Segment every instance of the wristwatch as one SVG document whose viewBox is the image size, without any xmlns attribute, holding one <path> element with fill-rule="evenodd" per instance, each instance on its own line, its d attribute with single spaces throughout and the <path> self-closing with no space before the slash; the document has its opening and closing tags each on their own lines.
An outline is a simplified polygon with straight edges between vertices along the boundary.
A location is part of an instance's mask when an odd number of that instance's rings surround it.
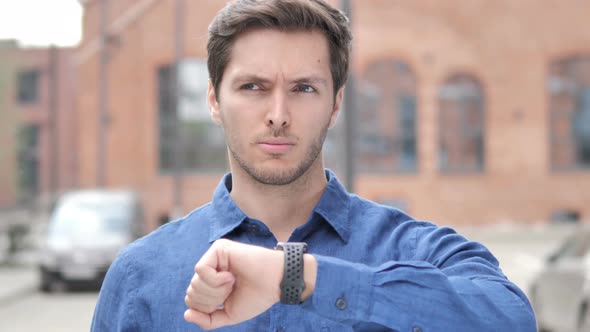
<svg viewBox="0 0 590 332">
<path fill-rule="evenodd" d="M 302 242 L 278 242 L 274 250 L 280 250 L 284 251 L 284 268 L 283 277 L 280 285 L 281 291 L 281 303 L 293 305 L 302 303 L 301 296 L 305 287 L 303 276 L 304 275 L 303 271 L 304 265 L 303 260 L 303 256 L 307 251 L 307 244 Z"/>
</svg>

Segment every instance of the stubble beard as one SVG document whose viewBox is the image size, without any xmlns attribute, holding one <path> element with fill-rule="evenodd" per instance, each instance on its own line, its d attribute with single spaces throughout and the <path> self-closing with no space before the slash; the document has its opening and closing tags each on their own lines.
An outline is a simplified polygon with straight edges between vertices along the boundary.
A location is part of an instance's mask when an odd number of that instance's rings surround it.
<svg viewBox="0 0 590 332">
<path fill-rule="evenodd" d="M 322 127 L 322 131 L 315 141 L 312 142 L 304 159 L 299 164 L 292 168 L 288 169 L 271 169 L 260 167 L 255 167 L 254 165 L 248 164 L 232 146 L 228 141 L 228 148 L 234 159 L 242 170 L 243 170 L 253 179 L 257 182 L 267 185 L 280 186 L 288 185 L 300 178 L 307 172 L 320 155 L 327 133 L 329 127 L 329 123 Z M 281 134 L 273 133 L 273 136 L 281 136 Z"/>
</svg>

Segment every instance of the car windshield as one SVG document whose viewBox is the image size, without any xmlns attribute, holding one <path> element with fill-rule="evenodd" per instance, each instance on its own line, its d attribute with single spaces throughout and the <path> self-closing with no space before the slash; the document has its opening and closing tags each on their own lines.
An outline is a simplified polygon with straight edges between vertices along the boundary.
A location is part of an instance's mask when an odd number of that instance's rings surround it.
<svg viewBox="0 0 590 332">
<path fill-rule="evenodd" d="M 103 235 L 124 233 L 129 229 L 131 216 L 130 202 L 116 197 L 110 198 L 104 197 L 96 198 L 90 199 L 70 199 L 63 203 L 56 211 L 52 219 L 49 231 L 50 235 L 99 236 Z"/>
</svg>

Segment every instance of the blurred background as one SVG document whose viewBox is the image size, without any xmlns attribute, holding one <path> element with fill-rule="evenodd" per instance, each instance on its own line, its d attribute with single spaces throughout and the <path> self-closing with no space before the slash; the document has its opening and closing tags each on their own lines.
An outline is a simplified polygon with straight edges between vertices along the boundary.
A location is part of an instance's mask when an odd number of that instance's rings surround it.
<svg viewBox="0 0 590 332">
<path fill-rule="evenodd" d="M 587 280 L 589 237 L 582 231 L 590 219 L 590 7 L 590 0 L 452 0 L 329 0 L 350 15 L 354 36 L 352 71 L 347 88 L 344 113 L 326 139 L 324 160 L 353 193 L 403 210 L 416 218 L 450 226 L 489 247 L 499 259 L 501 268 L 533 301 L 542 328 L 555 331 L 590 331 Z M 226 0 L 0 0 L 0 331 L 87 331 L 101 279 L 114 256 L 126 243 L 208 202 L 221 176 L 229 170 L 222 131 L 210 122 L 206 102 L 207 73 L 206 60 L 207 25 Z M 81 281 L 93 281 L 93 287 L 78 287 Z"/>
</svg>

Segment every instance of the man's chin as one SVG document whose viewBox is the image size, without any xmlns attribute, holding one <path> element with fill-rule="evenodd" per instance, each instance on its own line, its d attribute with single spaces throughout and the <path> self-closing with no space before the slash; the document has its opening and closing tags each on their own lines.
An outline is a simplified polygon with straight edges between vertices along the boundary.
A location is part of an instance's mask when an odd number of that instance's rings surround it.
<svg viewBox="0 0 590 332">
<path fill-rule="evenodd" d="M 251 172 L 247 172 L 258 182 L 267 185 L 273 185 L 278 186 L 287 185 L 292 183 L 299 178 L 302 174 L 296 170 L 275 170 L 277 169 L 269 170 L 259 170 L 261 169 Z"/>
</svg>

